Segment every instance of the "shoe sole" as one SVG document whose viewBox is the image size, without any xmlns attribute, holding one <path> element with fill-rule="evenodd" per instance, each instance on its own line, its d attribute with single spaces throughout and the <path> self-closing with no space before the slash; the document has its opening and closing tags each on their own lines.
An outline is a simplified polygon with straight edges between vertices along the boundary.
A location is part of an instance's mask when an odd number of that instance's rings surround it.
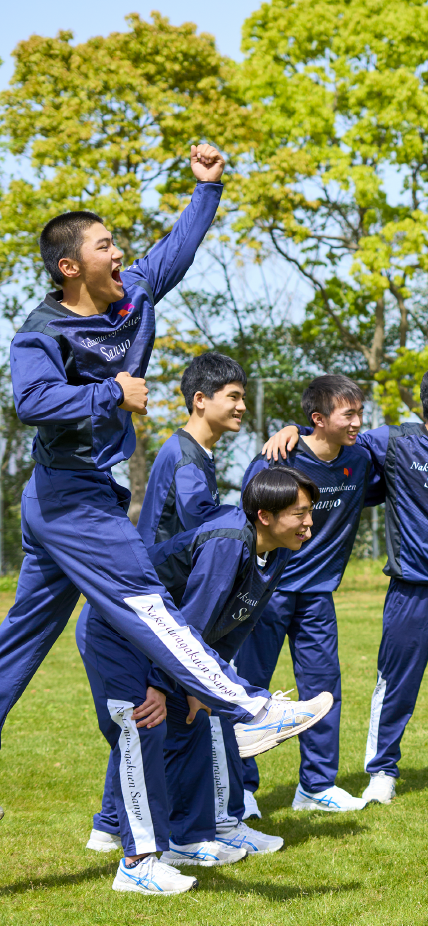
<svg viewBox="0 0 428 926">
<path fill-rule="evenodd" d="M 333 696 L 331 695 L 331 700 L 322 710 L 313 717 L 297 727 L 294 727 L 284 735 L 278 736 L 274 733 L 266 737 L 266 739 L 252 746 L 245 746 L 243 743 L 242 747 L 238 744 L 239 754 L 241 758 L 253 757 L 276 747 L 286 740 L 305 731 L 310 728 L 322 719 L 330 710 L 334 702 Z"/>
<path fill-rule="evenodd" d="M 234 864 L 246 858 L 248 853 L 245 850 L 245 854 L 233 859 L 227 859 L 216 861 L 207 860 L 209 861 L 193 859 L 193 860 L 183 857 L 170 860 L 164 859 L 161 856 L 161 861 L 166 864 L 176 867 L 181 867 L 185 865 L 205 867 L 218 867 L 229 864 Z"/>
<path fill-rule="evenodd" d="M 122 848 L 121 844 L 117 845 L 108 844 L 97 842 L 93 840 L 89 840 L 85 848 L 95 851 L 103 853 L 107 853 L 118 850 Z"/>
<path fill-rule="evenodd" d="M 193 884 L 180 890 L 170 891 L 155 892 L 136 886 L 131 886 L 119 881 L 115 878 L 112 887 L 113 890 L 120 892 L 135 892 L 149 897 L 158 896 L 162 896 L 164 897 L 177 895 L 197 889 L 199 885 L 196 879 Z"/>
<path fill-rule="evenodd" d="M 324 812 L 333 812 L 337 813 L 344 812 L 360 811 L 364 809 L 366 805 L 359 807 L 338 808 L 334 808 L 314 803 L 309 803 L 306 805 L 301 805 L 295 806 L 292 803 L 292 810 L 296 812 L 303 811 L 313 811 L 318 810 Z"/>
<path fill-rule="evenodd" d="M 284 845 L 284 841 L 281 846 L 279 846 L 276 848 L 268 848 L 261 850 L 260 850 L 253 852 L 248 851 L 248 856 L 251 857 L 256 857 L 267 854 L 272 854 L 282 849 Z"/>
</svg>

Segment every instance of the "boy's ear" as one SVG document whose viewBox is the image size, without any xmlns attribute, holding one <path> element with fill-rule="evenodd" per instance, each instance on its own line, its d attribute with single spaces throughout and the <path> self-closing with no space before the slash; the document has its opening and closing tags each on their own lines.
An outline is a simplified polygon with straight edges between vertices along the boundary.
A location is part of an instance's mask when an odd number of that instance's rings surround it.
<svg viewBox="0 0 428 926">
<path fill-rule="evenodd" d="M 258 519 L 261 523 L 262 525 L 266 527 L 270 525 L 270 520 L 271 512 L 265 511 L 267 510 L 260 509 L 257 513 Z"/>
<path fill-rule="evenodd" d="M 58 268 L 61 273 L 65 279 L 73 279 L 77 278 L 80 274 L 80 268 L 79 263 L 77 260 L 69 258 L 61 258 L 58 262 Z"/>
<path fill-rule="evenodd" d="M 193 409 L 198 408 L 196 409 L 203 410 L 205 407 L 205 399 L 206 397 L 202 391 L 197 391 L 193 397 Z"/>
<path fill-rule="evenodd" d="M 321 413 L 317 412 L 313 412 L 312 415 L 312 421 L 314 426 L 323 427 L 325 422 L 325 418 Z"/>
</svg>

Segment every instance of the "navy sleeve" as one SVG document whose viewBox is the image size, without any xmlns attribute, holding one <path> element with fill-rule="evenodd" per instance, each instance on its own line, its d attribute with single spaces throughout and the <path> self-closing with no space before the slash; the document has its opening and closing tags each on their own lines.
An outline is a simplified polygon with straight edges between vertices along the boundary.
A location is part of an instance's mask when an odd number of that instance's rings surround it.
<svg viewBox="0 0 428 926">
<path fill-rule="evenodd" d="M 199 631 L 202 636 L 208 631 L 222 611 L 232 591 L 238 571 L 244 564 L 249 555 L 247 547 L 241 540 L 224 537 L 215 537 L 208 540 L 196 549 L 193 558 L 192 568 L 180 606 L 180 610 L 187 623 Z"/>
<path fill-rule="evenodd" d="M 168 695 L 174 694 L 176 687 L 175 681 L 171 678 L 160 668 L 154 665 L 152 665 L 149 670 L 147 677 L 147 687 L 152 687 L 157 689 Z"/>
<path fill-rule="evenodd" d="M 371 463 L 369 478 L 364 500 L 363 507 L 373 507 L 385 502 L 386 492 L 386 486 L 383 472 L 380 467 Z"/>
<path fill-rule="evenodd" d="M 196 528 L 205 522 L 219 516 L 223 515 L 234 507 L 230 505 L 217 506 L 208 485 L 205 473 L 193 463 L 190 463 L 178 468 L 175 475 L 176 491 L 176 507 L 178 516 L 185 531 Z"/>
<path fill-rule="evenodd" d="M 251 479 L 255 474 L 262 470 L 269 468 L 269 463 L 266 457 L 261 458 L 253 460 L 248 467 L 244 475 L 242 485 L 242 493 Z"/>
<path fill-rule="evenodd" d="M 378 471 L 382 471 L 385 463 L 386 454 L 388 446 L 390 431 L 389 426 L 385 425 L 377 429 L 364 431 L 357 436 L 357 443 L 367 449 L 370 454 L 373 463 Z"/>
<path fill-rule="evenodd" d="M 108 419 L 113 411 L 117 411 L 117 406 L 123 402 L 123 389 L 112 377 L 103 382 L 76 386 L 69 385 L 59 346 L 53 338 L 38 332 L 26 331 L 15 335 L 11 345 L 11 368 L 15 405 L 18 416 L 24 424 L 41 425 L 47 422 L 68 423 L 89 417 L 103 418 Z"/>
<path fill-rule="evenodd" d="M 200 183 L 195 188 L 191 201 L 172 228 L 171 232 L 156 244 L 144 258 L 136 260 L 127 272 L 131 283 L 133 274 L 148 280 L 153 291 L 155 303 L 159 301 L 180 282 L 193 262 L 196 252 L 214 219 L 223 190 L 223 183 Z"/>
</svg>

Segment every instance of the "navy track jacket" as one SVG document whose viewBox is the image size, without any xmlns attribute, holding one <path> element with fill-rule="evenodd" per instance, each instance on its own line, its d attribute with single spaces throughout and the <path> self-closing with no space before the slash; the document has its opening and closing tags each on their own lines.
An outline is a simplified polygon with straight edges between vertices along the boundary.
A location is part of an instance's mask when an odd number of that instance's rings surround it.
<svg viewBox="0 0 428 926">
<path fill-rule="evenodd" d="M 292 592 L 333 592 L 339 585 L 351 552 L 363 506 L 375 505 L 384 501 L 384 486 L 381 473 L 372 463 L 368 450 L 364 446 L 342 447 L 336 459 L 329 462 L 321 461 L 300 438 L 292 453 L 288 453 L 286 462 L 280 455 L 278 462 L 301 471 L 311 478 L 320 489 L 320 501 L 314 506 L 312 535 L 311 539 L 303 544 L 300 550 L 293 553 L 285 573 L 278 586 L 282 590 Z M 269 463 L 266 457 L 259 454 L 248 467 L 243 479 L 243 490 L 255 472 L 274 464 L 273 458 Z M 300 432 L 313 433 L 311 428 L 299 428 Z"/>
<path fill-rule="evenodd" d="M 196 628 L 205 640 L 228 662 L 233 657 L 256 623 L 276 587 L 291 553 L 289 549 L 279 549 L 269 554 L 264 567 L 258 565 L 256 550 L 256 531 L 241 509 L 232 507 L 226 513 L 201 525 L 195 530 L 184 532 L 163 543 L 153 545 L 148 552 L 160 578 L 172 595 L 187 623 Z"/>
<path fill-rule="evenodd" d="M 383 571 L 389 576 L 411 583 L 428 585 L 428 431 L 422 423 L 407 422 L 399 426 L 386 426 L 364 432 L 357 437 L 358 445 L 369 450 L 374 464 L 384 476 L 386 487 L 385 523 L 388 560 Z"/>
<path fill-rule="evenodd" d="M 219 494 L 217 485 L 214 460 L 192 436 L 182 429 L 178 429 L 164 444 L 157 455 L 152 467 L 138 524 L 138 530 L 146 546 L 163 542 L 182 532 L 194 529 L 207 520 L 232 509 L 232 506 L 220 506 Z"/>
<path fill-rule="evenodd" d="M 152 350 L 155 333 L 154 307 L 149 294 L 151 288 L 156 304 L 180 282 L 193 261 L 196 251 L 213 221 L 223 189 L 222 183 L 198 183 L 190 202 L 168 235 L 158 242 L 144 258 L 136 260 L 129 269 L 121 273 L 125 294 L 121 300 L 112 304 L 104 315 L 80 316 L 61 305 L 62 292 L 50 293 L 29 316 L 11 343 L 11 368 L 15 403 L 18 416 L 24 423 L 38 427 L 33 446 L 33 457 L 37 462 L 49 467 L 74 470 L 108 470 L 115 464 L 130 457 L 135 449 L 135 436 L 130 413 L 117 407 L 123 402 L 123 391 L 115 379 L 119 372 L 126 371 L 137 377 L 144 377 Z"/>
</svg>

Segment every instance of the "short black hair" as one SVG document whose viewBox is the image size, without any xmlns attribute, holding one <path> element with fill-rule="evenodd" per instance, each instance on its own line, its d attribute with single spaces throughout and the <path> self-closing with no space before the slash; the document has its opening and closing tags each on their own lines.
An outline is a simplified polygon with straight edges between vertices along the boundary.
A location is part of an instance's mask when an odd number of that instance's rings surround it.
<svg viewBox="0 0 428 926">
<path fill-rule="evenodd" d="M 214 394 L 228 384 L 234 382 L 239 382 L 245 387 L 247 380 L 246 374 L 238 362 L 227 356 L 214 351 L 204 353 L 194 357 L 190 364 L 184 371 L 180 385 L 189 414 L 192 414 L 194 394 L 200 391 L 209 398 L 213 398 Z"/>
<path fill-rule="evenodd" d="M 303 489 L 309 493 L 312 503 L 316 504 L 320 497 L 319 489 L 309 477 L 300 471 L 284 465 L 278 464 L 262 470 L 255 474 L 248 483 L 242 495 L 242 506 L 248 520 L 255 524 L 260 509 L 270 512 L 276 517 L 281 511 L 297 502 L 299 489 Z"/>
<path fill-rule="evenodd" d="M 340 400 L 352 402 L 356 401 L 363 402 L 365 397 L 361 388 L 349 378 L 342 374 L 326 374 L 314 379 L 303 392 L 301 406 L 310 424 L 313 425 L 312 414 L 317 412 L 329 417 Z"/>
<path fill-rule="evenodd" d="M 80 250 L 85 230 L 95 223 L 103 223 L 103 219 L 95 213 L 88 211 L 70 211 L 57 216 L 49 221 L 43 229 L 40 238 L 40 251 L 45 267 L 55 284 L 62 285 L 63 277 L 58 267 L 59 260 L 66 257 L 80 261 Z"/>
<path fill-rule="evenodd" d="M 423 411 L 423 415 L 424 421 L 428 421 L 428 371 L 423 376 L 421 383 L 420 390 L 420 397 L 422 405 Z"/>
</svg>

